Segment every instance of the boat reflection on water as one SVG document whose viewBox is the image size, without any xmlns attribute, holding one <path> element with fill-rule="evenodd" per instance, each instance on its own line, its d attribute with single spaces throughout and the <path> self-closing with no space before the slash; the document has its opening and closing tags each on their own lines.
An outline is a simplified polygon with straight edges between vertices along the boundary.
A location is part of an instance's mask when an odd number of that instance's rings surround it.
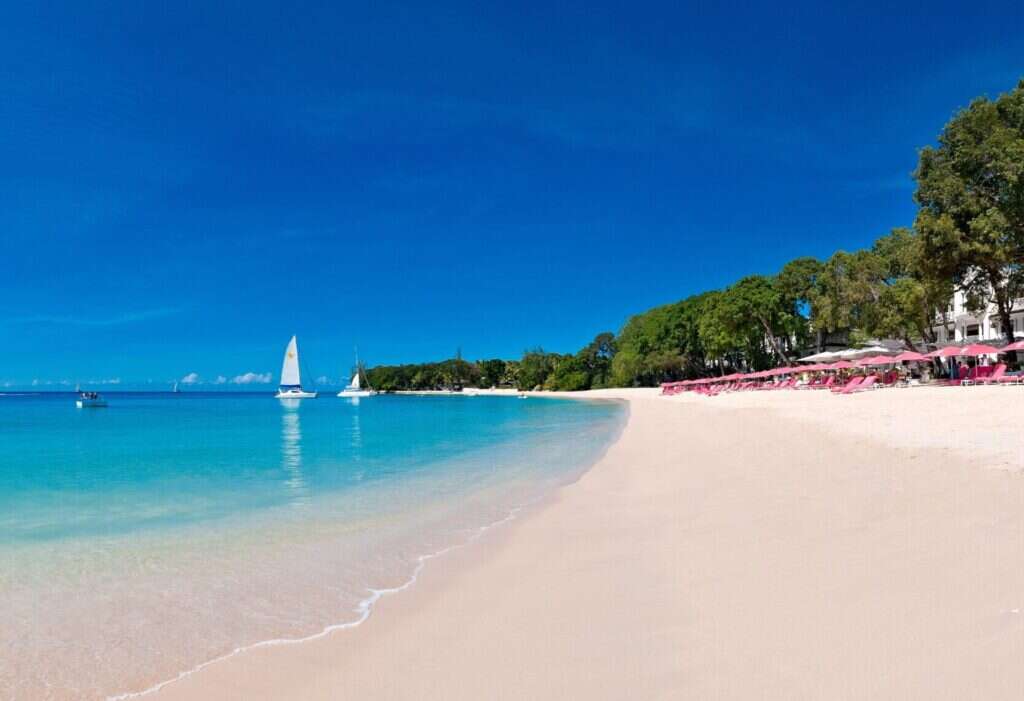
<svg viewBox="0 0 1024 701">
<path fill-rule="evenodd" d="M 353 456 L 357 461 L 361 458 L 362 436 L 360 421 L 360 416 L 359 412 L 353 412 L 352 417 L 351 439 L 350 443 L 355 452 Z M 353 403 L 358 405 L 359 399 L 352 399 Z"/>
<path fill-rule="evenodd" d="M 282 466 L 287 476 L 285 484 L 290 496 L 290 500 L 293 506 L 301 506 L 309 502 L 309 491 L 302 472 L 301 425 L 299 411 L 299 399 L 284 399 L 282 403 L 284 410 L 282 414 L 281 446 L 282 458 Z"/>
</svg>

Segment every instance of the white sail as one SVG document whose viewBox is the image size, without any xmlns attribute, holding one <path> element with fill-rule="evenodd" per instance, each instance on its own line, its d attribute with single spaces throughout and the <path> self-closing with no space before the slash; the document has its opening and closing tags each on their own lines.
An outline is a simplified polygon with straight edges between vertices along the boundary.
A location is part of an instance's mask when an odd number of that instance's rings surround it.
<svg viewBox="0 0 1024 701">
<path fill-rule="evenodd" d="M 357 370 L 351 379 L 351 380 L 348 386 L 349 389 L 354 389 L 358 390 L 360 387 L 360 376 Z"/>
<path fill-rule="evenodd" d="M 297 387 L 301 386 L 297 343 L 297 338 L 293 335 L 285 351 L 281 373 L 280 386 L 285 387 Z"/>
</svg>

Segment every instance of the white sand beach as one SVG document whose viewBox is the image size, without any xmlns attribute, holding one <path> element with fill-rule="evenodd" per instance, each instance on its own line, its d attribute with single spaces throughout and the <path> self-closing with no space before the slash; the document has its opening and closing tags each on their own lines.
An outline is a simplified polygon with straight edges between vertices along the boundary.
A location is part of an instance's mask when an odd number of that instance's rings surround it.
<svg viewBox="0 0 1024 701">
<path fill-rule="evenodd" d="M 415 586 L 381 599 L 364 625 L 309 642 L 255 649 L 218 662 L 151 695 L 163 699 L 1011 699 L 1024 698 L 1024 529 L 1024 387 L 888 389 L 840 398 L 825 392 L 780 391 L 730 395 L 658 397 L 657 390 L 600 390 L 583 396 L 625 399 L 631 414 L 622 436 L 581 480 L 472 544 L 428 562 Z"/>
</svg>

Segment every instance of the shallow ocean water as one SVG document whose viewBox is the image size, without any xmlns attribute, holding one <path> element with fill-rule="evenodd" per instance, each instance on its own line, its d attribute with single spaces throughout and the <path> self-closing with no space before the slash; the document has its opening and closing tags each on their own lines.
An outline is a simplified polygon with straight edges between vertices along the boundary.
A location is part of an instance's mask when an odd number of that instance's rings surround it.
<svg viewBox="0 0 1024 701">
<path fill-rule="evenodd" d="M 620 430 L 626 410 L 616 403 L 494 397 L 373 397 L 356 402 L 329 397 L 284 403 L 262 394 L 123 394 L 110 395 L 107 409 L 76 410 L 71 394 L 0 396 L 0 621 L 0 698 L 98 698 L 144 690 L 237 649 L 265 641 L 309 637 L 331 626 L 359 623 L 380 591 L 407 586 L 427 557 L 470 541 L 486 528 L 576 477 L 599 457 Z"/>
</svg>

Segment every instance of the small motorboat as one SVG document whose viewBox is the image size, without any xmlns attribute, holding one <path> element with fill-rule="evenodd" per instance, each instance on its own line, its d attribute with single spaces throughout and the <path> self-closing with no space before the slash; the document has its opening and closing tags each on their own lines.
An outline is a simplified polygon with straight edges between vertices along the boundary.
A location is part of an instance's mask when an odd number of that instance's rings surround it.
<svg viewBox="0 0 1024 701">
<path fill-rule="evenodd" d="M 79 396 L 76 400 L 76 407 L 80 409 L 85 408 L 103 408 L 107 407 L 107 402 L 98 392 L 79 392 Z"/>
</svg>

